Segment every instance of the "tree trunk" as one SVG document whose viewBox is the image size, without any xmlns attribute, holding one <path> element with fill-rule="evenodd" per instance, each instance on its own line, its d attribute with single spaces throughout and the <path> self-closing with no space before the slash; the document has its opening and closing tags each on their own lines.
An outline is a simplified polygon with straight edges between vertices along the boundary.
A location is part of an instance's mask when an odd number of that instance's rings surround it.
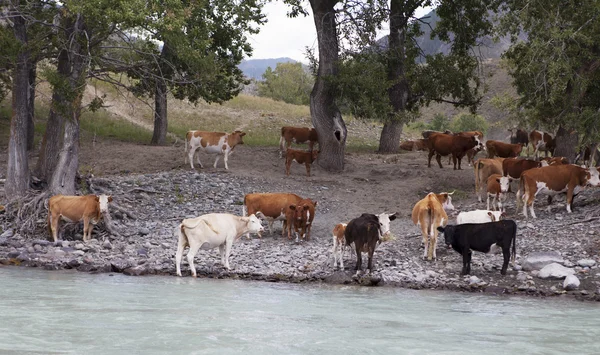
<svg viewBox="0 0 600 355">
<path fill-rule="evenodd" d="M 316 163 L 324 169 L 331 172 L 341 172 L 344 168 L 344 155 L 347 132 L 346 127 L 335 101 L 336 91 L 334 86 L 326 77 L 337 75 L 338 47 L 337 27 L 334 8 L 338 0 L 310 0 L 312 10 L 318 38 L 319 64 L 316 81 L 310 96 L 310 107 L 312 122 L 318 134 L 320 154 Z"/>
<path fill-rule="evenodd" d="M 28 189 L 30 176 L 29 171 L 27 151 L 27 134 L 29 79 L 30 53 L 27 47 L 27 30 L 25 20 L 22 16 L 17 16 L 12 18 L 14 35 L 20 43 L 21 47 L 17 56 L 16 66 L 13 70 L 12 97 L 12 113 L 8 153 L 8 157 L 7 176 L 5 184 L 5 192 L 7 200 L 12 201 L 24 196 Z"/>
<path fill-rule="evenodd" d="M 36 81 L 36 63 L 32 62 L 30 65 L 29 72 L 28 83 L 29 87 L 28 94 L 28 109 L 27 132 L 27 150 L 31 152 L 34 148 L 34 142 L 35 128 L 34 117 L 35 119 L 34 111 L 35 103 Z"/>
<path fill-rule="evenodd" d="M 556 147 L 554 151 L 553 156 L 559 156 L 567 158 L 569 162 L 573 163 L 577 155 L 576 147 L 578 146 L 579 138 L 578 133 L 574 130 L 567 131 L 563 126 L 559 126 L 556 136 Z"/>
<path fill-rule="evenodd" d="M 401 119 L 406 108 L 409 94 L 409 87 L 405 75 L 405 33 L 404 28 L 408 17 L 404 12 L 405 1 L 401 0 L 391 0 L 390 11 L 390 33 L 388 37 L 388 61 L 387 65 L 388 79 L 394 83 L 388 91 L 389 102 L 392 108 L 381 134 L 378 153 L 394 153 L 398 152 L 400 139 L 402 133 L 404 121 Z M 408 12 L 414 12 L 414 10 L 408 9 Z"/>
<path fill-rule="evenodd" d="M 155 92 L 155 96 L 154 129 L 152 138 L 151 143 L 153 145 L 164 145 L 166 141 L 167 127 L 168 122 L 167 119 L 167 87 L 164 81 L 159 78 L 156 83 Z"/>
</svg>

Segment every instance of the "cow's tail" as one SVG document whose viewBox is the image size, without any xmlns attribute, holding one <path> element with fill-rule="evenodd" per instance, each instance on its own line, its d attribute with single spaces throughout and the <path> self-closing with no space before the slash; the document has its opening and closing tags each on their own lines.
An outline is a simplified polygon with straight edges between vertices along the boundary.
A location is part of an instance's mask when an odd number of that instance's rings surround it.
<svg viewBox="0 0 600 355">
<path fill-rule="evenodd" d="M 521 198 L 525 196 L 526 195 L 524 179 L 522 175 L 519 180 L 519 186 L 518 190 L 516 194 L 516 206 L 517 214 L 520 207 Z M 523 203 L 525 203 L 524 200 Z M 522 196 L 521 194 L 522 192 Z"/>
<path fill-rule="evenodd" d="M 175 227 L 174 231 L 174 235 L 178 241 L 176 254 L 175 258 L 176 266 L 176 271 L 178 276 L 181 276 L 181 261 L 185 247 L 190 244 L 186 235 L 183 222 Z"/>
<path fill-rule="evenodd" d="M 185 143 L 184 144 L 184 150 L 185 148 L 184 155 L 185 163 L 188 163 L 188 136 L 186 132 L 186 136 L 184 138 Z"/>
<path fill-rule="evenodd" d="M 479 197 L 480 191 L 480 186 L 481 182 L 479 180 L 479 170 L 483 167 L 483 163 L 482 162 L 478 160 L 474 165 L 475 165 L 474 172 L 475 170 L 475 192 L 478 197 Z"/>
<path fill-rule="evenodd" d="M 284 130 L 282 126 L 282 130 L 279 144 L 280 150 L 280 157 L 284 156 L 283 155 L 284 149 L 284 141 L 285 143 L 284 134 Z"/>
<path fill-rule="evenodd" d="M 513 232 L 512 256 L 512 263 L 513 267 L 515 265 L 516 253 L 516 241 L 517 229 L 515 224 L 514 232 Z"/>
</svg>

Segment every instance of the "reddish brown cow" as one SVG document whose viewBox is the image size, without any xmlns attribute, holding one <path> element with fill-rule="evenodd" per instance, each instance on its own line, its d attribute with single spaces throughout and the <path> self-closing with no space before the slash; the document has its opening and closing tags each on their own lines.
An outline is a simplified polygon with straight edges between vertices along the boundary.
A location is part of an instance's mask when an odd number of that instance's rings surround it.
<svg viewBox="0 0 600 355">
<path fill-rule="evenodd" d="M 280 149 L 280 157 L 282 157 L 286 150 L 289 149 L 292 143 L 301 144 L 308 142 L 309 147 L 309 151 L 312 151 L 315 143 L 318 143 L 318 137 L 317 132 L 314 128 L 304 127 L 294 127 L 286 126 L 281 128 Z M 286 146 L 284 147 L 284 142 Z"/>
<path fill-rule="evenodd" d="M 416 140 L 408 140 L 400 143 L 400 149 L 410 151 L 422 151 L 427 149 L 427 144 L 425 139 L 420 139 Z"/>
<path fill-rule="evenodd" d="M 507 176 L 515 180 L 520 178 L 523 172 L 533 168 L 537 168 L 549 165 L 544 161 L 538 161 L 526 159 L 522 159 L 510 158 L 511 159 L 506 159 L 502 162 L 502 166 L 503 176 Z"/>
<path fill-rule="evenodd" d="M 467 151 L 466 155 L 468 159 L 468 165 L 471 166 L 474 161 L 474 157 L 482 150 L 486 150 L 485 146 L 477 146 Z M 478 136 L 479 140 L 483 140 L 483 133 L 480 131 L 467 131 L 452 133 L 450 131 L 446 131 L 451 133 L 448 133 L 457 136 L 467 137 Z M 448 165 L 450 165 L 452 161 L 452 157 L 450 155 L 449 158 Z"/>
<path fill-rule="evenodd" d="M 544 161 L 549 165 L 562 165 L 569 164 L 569 160 L 565 157 L 546 157 L 541 159 L 540 160 L 540 161 Z"/>
<path fill-rule="evenodd" d="M 486 146 L 488 154 L 488 158 L 493 158 L 497 156 L 499 157 L 506 158 L 518 157 L 522 150 L 523 146 L 519 144 L 510 144 L 495 140 L 489 140 L 486 142 Z"/>
<path fill-rule="evenodd" d="M 307 173 L 307 176 L 311 177 L 310 176 L 311 165 L 317 158 L 319 151 L 311 151 L 313 152 L 308 151 L 308 152 L 292 149 L 291 148 L 286 150 L 286 159 L 285 163 L 286 169 L 286 175 L 289 176 L 290 174 L 290 169 L 292 161 L 295 161 L 300 164 L 305 164 Z"/>
<path fill-rule="evenodd" d="M 441 156 L 446 156 L 450 154 L 453 156 L 454 170 L 457 170 L 457 160 L 458 162 L 458 169 L 461 170 L 461 162 L 462 158 L 469 149 L 479 146 L 483 146 L 478 136 L 467 137 L 457 136 L 453 136 L 445 134 L 434 133 L 429 136 L 428 141 L 429 156 L 428 157 L 428 167 L 431 167 L 431 159 L 435 153 L 436 159 L 440 168 L 443 168 L 441 161 Z"/>
<path fill-rule="evenodd" d="M 83 237 L 83 241 L 89 241 L 91 237 L 93 226 L 99 222 L 103 214 L 108 212 L 108 204 L 113 200 L 111 196 L 103 195 L 98 196 L 92 194 L 83 196 L 74 196 L 56 195 L 51 197 L 48 202 L 48 228 L 55 243 L 58 239 L 58 231 L 60 218 L 69 222 L 78 222 L 82 220 L 84 224 Z"/>
<path fill-rule="evenodd" d="M 529 133 L 529 142 L 534 149 L 534 155 L 537 160 L 538 156 L 538 153 L 540 150 L 545 152 L 545 156 L 548 157 L 548 153 L 554 154 L 554 149 L 556 148 L 556 144 L 555 139 L 549 134 L 545 132 L 535 130 Z"/>
<path fill-rule="evenodd" d="M 298 242 L 299 232 L 297 231 L 301 230 L 300 234 L 303 240 L 310 240 L 310 232 L 315 213 L 317 202 L 310 199 L 303 199 L 297 203 L 289 205 L 286 210 L 286 219 L 283 225 L 284 230 L 287 230 L 288 239 L 291 239 L 292 229 L 296 237 L 296 242 Z"/>
<path fill-rule="evenodd" d="M 251 193 L 244 196 L 244 205 L 243 216 L 246 216 L 254 214 L 261 218 L 264 218 L 268 223 L 270 233 L 272 233 L 272 229 L 273 223 L 277 220 L 284 221 L 286 217 L 285 212 L 288 206 L 292 204 L 297 204 L 303 198 L 293 193 Z M 246 234 L 247 238 L 251 238 L 249 234 Z M 261 232 L 257 233 L 261 238 Z M 284 230 L 282 230 L 282 237 L 284 233 Z"/>
</svg>

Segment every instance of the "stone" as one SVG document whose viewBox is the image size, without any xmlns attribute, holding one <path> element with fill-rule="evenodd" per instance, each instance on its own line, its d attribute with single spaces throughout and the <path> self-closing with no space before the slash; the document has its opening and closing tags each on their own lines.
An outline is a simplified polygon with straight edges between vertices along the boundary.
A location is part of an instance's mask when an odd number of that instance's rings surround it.
<svg viewBox="0 0 600 355">
<path fill-rule="evenodd" d="M 67 265 L 71 268 L 76 268 L 80 266 L 81 264 L 81 262 L 77 259 L 73 259 L 69 261 L 68 260 Z"/>
<path fill-rule="evenodd" d="M 573 269 L 567 268 L 560 264 L 556 263 L 551 264 L 547 265 L 540 270 L 537 276 L 542 279 L 562 279 L 569 275 L 575 274 L 575 271 Z"/>
<path fill-rule="evenodd" d="M 111 270 L 115 272 L 124 272 L 122 271 L 132 266 L 130 262 L 126 260 L 122 259 L 116 259 L 111 262 Z"/>
<path fill-rule="evenodd" d="M 558 252 L 553 251 L 551 252 L 532 252 L 526 257 L 522 263 L 522 267 L 524 271 L 540 270 L 547 265 L 554 263 L 563 264 L 564 260 Z"/>
<path fill-rule="evenodd" d="M 113 247 L 109 240 L 105 240 L 102 244 L 102 247 L 105 249 L 109 250 L 113 249 Z"/>
<path fill-rule="evenodd" d="M 563 283 L 563 289 L 569 291 L 577 289 L 579 287 L 580 283 L 579 279 L 574 275 L 567 275 Z"/>
<path fill-rule="evenodd" d="M 483 281 L 476 276 L 470 276 L 468 280 L 469 281 L 469 285 L 473 285 L 478 284 L 482 282 Z"/>
<path fill-rule="evenodd" d="M 38 252 L 42 251 L 43 247 L 41 245 L 37 244 L 35 244 L 34 247 L 33 247 L 36 252 Z"/>
<path fill-rule="evenodd" d="M 76 250 L 71 253 L 74 255 L 78 256 L 82 256 L 86 253 L 82 250 Z"/>
<path fill-rule="evenodd" d="M 582 267 L 588 267 L 588 268 L 592 267 L 596 265 L 596 261 L 592 259 L 582 259 L 577 261 L 577 264 Z"/>
<path fill-rule="evenodd" d="M 519 281 L 524 281 L 528 280 L 528 275 L 524 273 L 519 273 L 516 278 Z"/>
<path fill-rule="evenodd" d="M 0 238 L 11 238 L 14 234 L 14 233 L 13 229 L 8 229 L 1 234 L 0 233 Z"/>
<path fill-rule="evenodd" d="M 83 245 L 85 244 L 80 243 L 76 243 L 74 247 L 77 250 L 83 250 L 85 246 Z"/>
<path fill-rule="evenodd" d="M 353 279 L 346 272 L 342 271 L 338 271 L 330 274 L 326 277 L 325 278 L 325 282 L 331 284 L 348 284 L 352 283 Z"/>
<path fill-rule="evenodd" d="M 134 267 L 128 268 L 124 270 L 123 269 L 123 274 L 130 276 L 140 276 L 144 275 L 148 273 L 148 270 L 145 264 L 141 264 L 143 265 L 138 265 Z"/>
<path fill-rule="evenodd" d="M 139 234 L 143 236 L 146 235 L 150 234 L 150 229 L 146 228 L 147 227 L 143 227 L 139 229 Z"/>
<path fill-rule="evenodd" d="M 65 240 L 64 239 L 61 243 L 61 245 L 64 249 L 65 248 L 70 246 L 70 242 Z"/>
<path fill-rule="evenodd" d="M 51 244 L 52 243 L 46 240 L 38 239 L 36 240 L 35 240 L 31 243 L 35 246 L 36 245 L 41 245 L 39 246 L 45 247 Z"/>
</svg>

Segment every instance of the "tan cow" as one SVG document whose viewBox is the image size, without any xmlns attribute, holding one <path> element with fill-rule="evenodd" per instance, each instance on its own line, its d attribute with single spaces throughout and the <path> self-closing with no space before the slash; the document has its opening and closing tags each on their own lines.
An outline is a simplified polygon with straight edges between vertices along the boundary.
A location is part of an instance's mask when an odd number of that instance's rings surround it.
<svg viewBox="0 0 600 355">
<path fill-rule="evenodd" d="M 194 156 L 199 148 L 203 151 L 209 154 L 215 154 L 216 158 L 213 167 L 216 168 L 221 155 L 223 155 L 225 169 L 228 170 L 228 158 L 233 152 L 236 145 L 240 144 L 244 144 L 242 137 L 246 135 L 246 133 L 239 131 L 235 131 L 229 134 L 222 132 L 197 131 L 188 131 L 186 135 L 185 146 L 185 163 L 189 160 L 191 168 L 194 169 L 193 160 Z M 203 169 L 203 166 L 198 155 L 197 156 L 197 161 L 199 166 Z"/>
<path fill-rule="evenodd" d="M 303 199 L 295 204 L 290 204 L 286 210 L 286 218 L 283 223 L 283 229 L 287 231 L 288 239 L 291 239 L 292 230 L 296 237 L 296 242 L 299 242 L 299 236 L 300 234 L 303 240 L 310 240 L 310 232 L 315 214 L 315 210 L 317 202 L 310 199 Z M 299 230 L 301 231 L 299 235 Z"/>
<path fill-rule="evenodd" d="M 478 159 L 474 165 L 475 179 L 475 188 L 479 203 L 482 202 L 482 190 L 484 190 L 487 185 L 487 178 L 493 174 L 502 174 L 502 163 L 506 158 L 500 158 L 496 157 L 498 158 L 490 159 L 484 158 Z"/>
<path fill-rule="evenodd" d="M 315 143 L 318 143 L 318 136 L 317 132 L 314 128 L 304 127 L 295 127 L 285 126 L 281 128 L 280 149 L 280 159 L 288 148 L 289 149 L 292 143 L 301 144 L 308 142 L 309 147 L 309 151 L 312 151 Z"/>
<path fill-rule="evenodd" d="M 272 226 L 275 221 L 285 221 L 286 217 L 285 211 L 290 205 L 299 203 L 303 198 L 295 194 L 289 193 L 252 193 L 244 195 L 244 203 L 243 216 L 254 214 L 258 217 L 263 218 L 268 222 L 269 232 L 272 233 Z M 282 229 L 282 237 L 284 234 L 285 229 Z M 250 238 L 248 233 L 246 238 Z M 260 233 L 257 234 L 261 237 Z"/>
<path fill-rule="evenodd" d="M 56 195 L 51 197 L 48 202 L 48 228 L 55 243 L 58 239 L 58 231 L 60 219 L 70 222 L 76 222 L 83 221 L 84 226 L 83 237 L 83 241 L 89 241 L 91 237 L 93 226 L 99 222 L 103 214 L 108 212 L 108 204 L 113 201 L 112 196 L 102 195 L 101 196 L 91 194 L 83 196 L 74 196 Z"/>
<path fill-rule="evenodd" d="M 345 250 L 346 245 L 345 236 L 345 230 L 348 223 L 340 223 L 334 226 L 333 233 L 333 246 L 332 251 L 334 259 L 333 268 L 336 268 L 339 260 L 340 269 L 344 269 L 343 255 Z"/>
<path fill-rule="evenodd" d="M 444 209 L 453 210 L 454 208 L 451 201 L 451 195 L 454 194 L 445 192 L 440 194 L 430 193 L 424 198 L 416 203 L 412 211 L 412 219 L 414 224 L 421 227 L 424 245 L 425 245 L 423 259 L 431 260 L 436 258 L 437 235 L 438 235 L 437 227 L 444 226 L 448 223 L 448 217 Z"/>
<path fill-rule="evenodd" d="M 286 171 L 286 175 L 289 176 L 290 174 L 290 170 L 292 161 L 295 161 L 300 164 L 305 164 L 307 175 L 310 177 L 311 164 L 316 160 L 319 152 L 315 150 L 306 152 L 289 148 L 286 152 L 286 159 L 285 163 Z"/>
<path fill-rule="evenodd" d="M 534 212 L 533 205 L 537 194 L 542 193 L 552 196 L 557 194 L 566 192 L 567 196 L 566 207 L 568 213 L 572 212 L 573 197 L 579 193 L 586 186 L 600 186 L 599 172 L 600 168 L 590 168 L 586 169 L 575 165 L 556 165 L 527 170 L 521 176 L 519 190 L 517 194 L 518 201 L 523 191 L 522 200 L 524 204 L 523 209 L 523 214 L 527 219 L 527 207 L 529 207 L 533 218 L 537 218 Z"/>
</svg>

